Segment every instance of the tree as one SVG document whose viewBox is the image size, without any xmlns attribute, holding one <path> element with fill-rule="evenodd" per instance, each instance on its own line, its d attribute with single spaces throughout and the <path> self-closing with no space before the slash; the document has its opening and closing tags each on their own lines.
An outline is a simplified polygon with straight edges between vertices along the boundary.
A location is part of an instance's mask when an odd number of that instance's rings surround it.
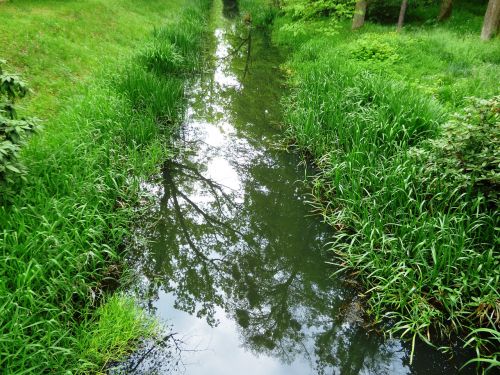
<svg viewBox="0 0 500 375">
<path fill-rule="evenodd" d="M 354 15 L 352 24 L 352 28 L 353 30 L 361 28 L 364 24 L 366 11 L 367 4 L 367 0 L 357 0 L 356 2 Z"/>
<path fill-rule="evenodd" d="M 440 11 L 438 18 L 438 21 L 443 21 L 447 19 L 451 16 L 452 12 L 452 10 L 453 0 L 442 0 Z"/>
<path fill-rule="evenodd" d="M 481 40 L 488 40 L 492 38 L 498 31 L 500 24 L 500 0 L 489 0 L 488 5 L 485 16 L 481 36 Z"/>
<path fill-rule="evenodd" d="M 407 7 L 408 5 L 408 0 L 403 0 L 401 6 L 400 11 L 397 28 L 397 31 L 400 32 L 403 26 Z"/>
</svg>

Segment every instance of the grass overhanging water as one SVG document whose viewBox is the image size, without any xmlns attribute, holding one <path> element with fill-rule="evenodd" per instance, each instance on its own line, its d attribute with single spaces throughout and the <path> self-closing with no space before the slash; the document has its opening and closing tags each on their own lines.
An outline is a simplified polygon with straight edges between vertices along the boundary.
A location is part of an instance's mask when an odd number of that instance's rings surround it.
<svg viewBox="0 0 500 375">
<path fill-rule="evenodd" d="M 488 43 L 478 43 L 481 18 L 474 7 L 456 6 L 452 20 L 444 24 L 421 25 L 411 22 L 401 34 L 393 32 L 394 27 L 367 23 L 362 30 L 352 32 L 348 23 L 331 24 L 330 20 L 321 18 L 298 22 L 284 11 L 273 24 L 275 42 L 289 49 L 291 58 L 283 68 L 293 89 L 284 102 L 286 133 L 293 144 L 318 166 L 320 173 L 311 181 L 317 209 L 338 232 L 331 244 L 334 262 L 362 282 L 368 313 L 379 322 L 390 322 L 389 333 L 423 340 L 433 345 L 451 345 L 459 335 L 482 357 L 487 366 L 498 367 L 498 328 L 500 320 L 500 258 L 498 252 L 498 200 L 495 191 L 498 187 L 498 158 L 492 162 L 499 146 L 498 87 L 493 77 L 500 75 L 498 38 Z M 480 154 L 485 157 L 471 167 L 466 164 Z M 471 101 L 470 96 L 492 99 L 488 101 Z"/>
<path fill-rule="evenodd" d="M 117 294 L 109 298 L 107 291 L 114 289 L 122 271 L 121 261 L 123 240 L 127 235 L 139 196 L 140 179 L 155 171 L 161 161 L 171 153 L 168 143 L 182 113 L 184 80 L 199 66 L 199 59 L 210 1 L 206 0 L 191 1 L 182 7 L 175 3 L 172 11 L 181 10 L 177 15 L 154 32 L 149 43 L 131 60 L 125 56 L 113 62 L 123 67 L 111 74 L 112 65 L 103 68 L 103 72 L 77 95 L 72 95 L 50 119 L 44 132 L 31 140 L 23 153 L 22 161 L 29 169 L 26 182 L 7 196 L 3 195 L 0 210 L 0 273 L 0 368 L 2 373 L 83 372 L 100 372 L 109 361 L 125 354 L 136 346 L 141 335 L 151 335 L 157 328 L 154 322 L 144 316 L 138 307 L 128 298 Z M 125 11 L 129 18 L 135 17 Z"/>
</svg>

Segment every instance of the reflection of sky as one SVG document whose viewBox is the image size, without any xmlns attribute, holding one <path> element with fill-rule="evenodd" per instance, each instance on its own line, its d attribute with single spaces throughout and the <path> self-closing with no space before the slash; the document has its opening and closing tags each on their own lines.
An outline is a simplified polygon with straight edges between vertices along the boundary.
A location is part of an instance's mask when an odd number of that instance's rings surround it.
<svg viewBox="0 0 500 375">
<path fill-rule="evenodd" d="M 175 304 L 175 295 L 160 292 L 159 299 L 155 304 L 159 315 L 174 323 L 176 332 L 179 332 L 185 347 L 194 351 L 184 353 L 183 358 L 186 368 L 186 374 L 195 375 L 206 375 L 210 374 L 227 375 L 258 375 L 262 374 L 285 375 L 301 375 L 312 374 L 313 363 L 302 357 L 294 358 L 290 364 L 283 363 L 276 359 L 265 355 L 257 355 L 244 348 L 241 344 L 241 339 L 237 333 L 238 328 L 235 322 L 227 316 L 223 309 L 217 308 L 216 317 L 219 323 L 216 327 L 212 327 L 204 320 L 182 311 L 170 308 Z M 397 340 L 388 340 L 384 345 L 385 349 L 393 354 L 390 359 L 371 358 L 364 368 L 358 373 L 361 375 L 388 374 L 410 374 L 409 369 L 403 364 L 403 360 L 408 354 Z M 311 349 L 314 345 L 313 340 L 315 328 L 310 329 L 311 338 L 305 346 Z M 378 372 L 372 372 L 375 368 Z"/>
<path fill-rule="evenodd" d="M 195 375 L 207 375 L 211 374 L 224 375 L 256 375 L 260 374 L 291 375 L 302 375 L 310 373 L 310 364 L 304 361 L 296 361 L 289 365 L 284 365 L 274 358 L 263 355 L 259 357 L 243 348 L 237 330 L 236 322 L 228 318 L 222 309 L 217 308 L 217 318 L 220 324 L 216 327 L 210 327 L 204 319 L 200 319 L 187 313 L 171 308 L 175 301 L 175 296 L 161 292 L 159 300 L 156 304 L 160 316 L 168 317 L 169 321 L 175 322 L 175 332 L 181 332 L 182 340 L 187 348 L 197 348 L 192 352 L 183 353 L 183 360 L 186 365 L 186 374 Z"/>
<path fill-rule="evenodd" d="M 152 308 L 166 321 L 173 323 L 173 330 L 183 339 L 185 348 L 195 350 L 185 352 L 182 359 L 188 375 L 215 374 L 219 375 L 296 374 L 304 375 L 316 373 L 313 367 L 318 366 L 315 348 L 317 339 L 326 332 L 332 331 L 327 347 L 330 355 L 335 359 L 324 370 L 326 374 L 350 375 L 342 369 L 344 356 L 357 364 L 356 374 L 412 374 L 408 364 L 408 351 L 398 340 L 367 339 L 368 335 L 359 326 L 359 311 L 355 309 L 339 311 L 339 304 L 344 302 L 343 292 L 334 281 L 328 281 L 327 288 L 310 275 L 307 281 L 301 273 L 311 270 L 290 269 L 290 265 L 296 267 L 297 259 L 281 259 L 282 264 L 267 264 L 269 252 L 281 253 L 272 247 L 302 246 L 299 255 L 292 253 L 290 257 L 302 257 L 310 261 L 310 252 L 318 250 L 327 240 L 328 234 L 317 229 L 310 229 L 302 215 L 286 235 L 278 234 L 279 244 L 273 236 L 281 215 L 305 213 L 302 194 L 298 186 L 266 186 L 267 180 L 278 181 L 281 174 L 288 173 L 292 176 L 282 180 L 293 185 L 293 179 L 301 179 L 301 172 L 286 170 L 286 166 L 268 150 L 270 138 L 266 133 L 250 138 L 235 125 L 235 117 L 244 114 L 233 113 L 232 106 L 250 84 L 247 80 L 244 88 L 231 66 L 231 45 L 223 28 L 217 28 L 215 32 L 217 64 L 211 79 L 198 81 L 191 90 L 182 137 L 185 148 L 180 152 L 190 167 L 195 166 L 202 177 L 216 183 L 238 208 L 256 209 L 254 205 L 269 201 L 269 205 L 258 208 L 268 211 L 268 222 L 257 223 L 237 222 L 238 228 L 242 233 L 251 235 L 258 245 L 255 257 L 248 261 L 249 248 L 241 238 L 236 241 L 227 241 L 229 249 L 220 237 L 228 233 L 195 233 L 191 239 L 211 261 L 225 255 L 253 279 L 253 272 L 260 272 L 267 285 L 257 285 L 259 292 L 271 299 L 277 294 L 273 289 L 286 283 L 289 277 L 298 293 L 307 293 L 299 287 L 307 285 L 313 298 L 294 294 L 294 301 L 288 301 L 291 318 L 301 323 L 299 339 L 282 339 L 283 347 L 257 352 L 249 349 L 250 333 L 235 322 L 234 310 L 242 307 L 241 296 L 225 296 L 225 303 L 212 303 L 218 326 L 212 327 L 204 318 L 173 308 L 187 303 L 179 303 L 179 295 L 174 287 L 182 287 L 170 280 L 159 287 Z M 186 178 L 176 188 L 203 211 L 219 215 L 219 219 L 250 221 L 250 214 L 233 210 L 225 204 L 221 205 L 206 181 Z M 142 257 L 160 267 L 164 257 L 176 276 L 189 272 L 184 263 L 197 258 L 177 229 L 178 252 L 190 254 L 184 259 L 168 255 L 171 249 L 165 247 L 160 254 L 150 254 L 151 249 L 144 245 Z M 179 197 L 180 215 L 201 228 L 207 219 L 191 207 L 191 203 Z M 264 300 L 261 306 L 248 308 L 251 313 L 265 318 L 272 315 L 270 300 Z M 169 187 L 144 183 L 142 188 L 161 200 Z M 274 212 L 270 201 L 272 194 L 281 199 L 284 191 L 288 194 L 280 212 Z M 265 170 L 262 176 L 252 175 L 250 168 L 261 165 Z M 216 295 L 227 293 L 228 286 L 213 285 Z M 163 215 L 172 215 L 173 207 L 171 201 L 165 214 L 159 204 L 155 209 Z M 218 273 L 228 272 L 219 270 L 221 263 L 209 264 Z M 230 276 L 214 276 L 214 285 L 219 277 L 226 284 Z M 312 270 L 326 273 L 317 276 L 324 279 L 327 275 L 324 267 Z M 194 268 L 199 274 L 204 268 L 197 264 Z M 262 329 L 257 321 L 255 331 L 260 334 Z M 269 115 L 268 109 L 263 110 L 264 118 Z M 152 285 L 148 279 L 142 286 Z M 322 305 L 310 306 L 311 301 Z M 199 311 L 202 306 L 196 306 L 195 311 Z M 442 374 L 439 369 L 432 374 Z M 423 374 L 432 372 L 413 372 Z M 235 294 L 241 291 L 231 290 Z M 200 304 L 207 301 L 195 301 Z"/>
<path fill-rule="evenodd" d="M 229 87 L 237 89 L 241 88 L 241 84 L 236 75 L 232 73 L 227 63 L 231 60 L 227 58 L 232 54 L 232 48 L 230 43 L 225 39 L 225 29 L 219 28 L 215 30 L 214 34 L 217 41 L 217 45 L 215 53 L 215 57 L 217 58 L 219 63 L 217 65 L 214 74 L 214 80 L 217 85 L 222 88 L 229 88 Z"/>
</svg>

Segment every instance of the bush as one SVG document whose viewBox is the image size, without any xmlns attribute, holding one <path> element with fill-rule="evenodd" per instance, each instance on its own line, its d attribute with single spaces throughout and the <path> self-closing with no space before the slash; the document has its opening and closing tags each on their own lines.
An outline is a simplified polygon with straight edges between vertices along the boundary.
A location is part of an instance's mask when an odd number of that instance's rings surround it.
<svg viewBox="0 0 500 375">
<path fill-rule="evenodd" d="M 20 150 L 24 143 L 26 136 L 36 131 L 37 127 L 37 121 L 33 119 L 28 119 L 24 118 L 18 119 L 14 104 L 17 99 L 22 98 L 28 93 L 27 85 L 16 75 L 9 74 L 3 71 L 3 66 L 6 62 L 0 59 L 0 183 L 5 182 L 12 182 L 16 177 L 22 177 L 25 171 L 24 167 L 18 160 Z"/>
<path fill-rule="evenodd" d="M 311 1 L 305 0 L 286 0 L 283 9 L 285 13 L 289 14 L 295 19 L 308 19 L 322 17 L 334 17 L 340 19 L 347 19 L 352 17 L 354 9 L 355 0 L 315 0 Z"/>
<path fill-rule="evenodd" d="M 397 54 L 396 49 L 391 43 L 390 39 L 386 35 L 374 34 L 366 34 L 357 40 L 356 40 L 350 50 L 351 54 L 355 59 L 363 61 L 370 61 L 387 62 L 391 63 L 395 62 L 399 59 L 399 55 Z"/>
<path fill-rule="evenodd" d="M 454 115 L 452 119 L 444 126 L 442 135 L 437 139 L 429 141 L 426 146 L 415 151 L 425 164 L 424 183 L 434 180 L 436 176 L 440 176 L 440 183 L 445 185 L 447 190 L 459 189 L 476 197 L 482 196 L 490 208 L 498 208 L 498 193 L 500 186 L 500 96 L 496 96 L 488 100 L 475 98 L 469 98 L 469 105 L 462 111 Z"/>
</svg>

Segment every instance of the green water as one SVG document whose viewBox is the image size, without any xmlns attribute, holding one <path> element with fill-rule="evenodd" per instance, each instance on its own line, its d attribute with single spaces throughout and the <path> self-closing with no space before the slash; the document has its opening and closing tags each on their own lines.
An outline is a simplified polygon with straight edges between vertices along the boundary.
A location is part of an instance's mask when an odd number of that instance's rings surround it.
<svg viewBox="0 0 500 375">
<path fill-rule="evenodd" d="M 137 236 L 130 262 L 141 276 L 135 291 L 150 309 L 171 326 L 179 341 L 138 354 L 129 363 L 129 373 L 168 373 L 175 369 L 189 374 L 403 374 L 454 374 L 459 363 L 417 342 L 414 360 L 410 365 L 410 345 L 399 340 L 385 338 L 375 332 L 369 332 L 354 282 L 341 276 L 329 277 L 335 269 L 325 263 L 330 259 L 326 251 L 332 231 L 312 214 L 308 202 L 308 187 L 302 184 L 307 171 L 299 157 L 278 148 L 280 135 L 280 102 L 284 89 L 279 67 L 283 57 L 270 43 L 267 35 L 240 25 L 226 17 L 233 12 L 221 12 L 222 5 L 216 5 L 214 11 L 214 31 L 207 54 L 214 57 L 207 72 L 191 85 L 185 122 L 178 140 L 179 156 L 165 163 L 162 175 L 143 186 L 155 199 L 155 204 L 137 230 Z"/>
</svg>

